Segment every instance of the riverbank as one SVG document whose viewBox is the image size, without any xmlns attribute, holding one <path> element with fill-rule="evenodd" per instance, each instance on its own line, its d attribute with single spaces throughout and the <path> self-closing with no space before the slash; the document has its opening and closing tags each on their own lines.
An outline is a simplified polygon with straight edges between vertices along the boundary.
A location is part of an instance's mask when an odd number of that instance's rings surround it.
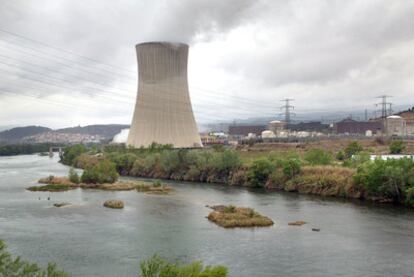
<svg viewBox="0 0 414 277">
<path fill-rule="evenodd" d="M 73 146 L 65 150 L 62 162 L 68 165 L 86 169 L 95 167 L 104 161 L 110 161 L 118 174 L 125 176 L 208 183 L 215 183 L 233 186 L 256 187 L 315 195 L 356 199 L 361 199 L 385 203 L 390 202 L 414 207 L 414 161 L 407 159 L 380 161 L 371 161 L 369 157 L 370 150 L 355 141 L 335 153 L 330 152 L 320 148 L 311 148 L 304 152 L 301 148 L 297 151 L 269 152 L 258 157 L 246 161 L 241 151 L 220 146 L 209 149 L 190 150 L 186 149 L 173 149 L 168 146 L 154 145 L 146 149 L 132 149 L 121 146 L 110 145 L 98 151 L 88 149 L 83 146 Z"/>
</svg>

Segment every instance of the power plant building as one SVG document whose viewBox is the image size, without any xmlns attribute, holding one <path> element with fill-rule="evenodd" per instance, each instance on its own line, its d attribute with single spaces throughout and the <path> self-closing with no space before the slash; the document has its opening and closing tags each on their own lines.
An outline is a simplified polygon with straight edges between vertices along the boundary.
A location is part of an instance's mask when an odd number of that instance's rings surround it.
<svg viewBox="0 0 414 277">
<path fill-rule="evenodd" d="M 202 147 L 202 145 L 193 113 L 189 93 L 187 77 L 188 45 L 181 43 L 159 42 L 149 42 L 136 45 L 137 58 L 138 62 L 138 75 L 139 79 L 137 100 L 130 130 L 127 141 L 127 145 L 135 147 L 147 147 L 153 143 L 166 144 L 171 144 L 176 148 L 185 148 Z"/>
</svg>

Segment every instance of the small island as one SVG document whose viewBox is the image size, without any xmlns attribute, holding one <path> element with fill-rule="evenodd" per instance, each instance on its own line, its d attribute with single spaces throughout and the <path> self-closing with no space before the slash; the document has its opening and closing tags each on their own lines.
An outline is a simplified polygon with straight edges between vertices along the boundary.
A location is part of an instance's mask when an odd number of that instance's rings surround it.
<svg viewBox="0 0 414 277">
<path fill-rule="evenodd" d="M 258 213 L 251 208 L 243 207 L 238 207 L 231 205 L 227 206 L 223 205 L 209 207 L 214 210 L 209 214 L 207 218 L 211 221 L 220 226 L 225 228 L 248 227 L 260 227 L 271 226 L 275 223 L 271 219 Z"/>
<path fill-rule="evenodd" d="M 52 175 L 48 177 L 39 179 L 38 183 L 43 184 L 40 186 L 31 186 L 26 189 L 30 191 L 38 191 L 59 192 L 66 191 L 78 188 L 87 189 L 94 189 L 116 191 L 124 191 L 135 190 L 138 192 L 144 192 L 150 194 L 167 194 L 173 191 L 172 187 L 163 184 L 158 180 L 152 182 L 136 181 L 118 181 L 118 175 L 115 169 L 114 164 L 107 161 L 102 161 L 92 167 L 86 168 L 81 176 L 72 168 L 71 168 L 67 177 L 56 177 Z"/>
<path fill-rule="evenodd" d="M 117 209 L 122 209 L 124 208 L 124 204 L 123 201 L 114 199 L 110 200 L 108 200 L 104 202 L 103 206 L 108 208 Z"/>
<path fill-rule="evenodd" d="M 34 191 L 61 192 L 71 190 L 78 188 L 87 189 L 95 189 L 113 191 L 126 191 L 135 190 L 138 192 L 143 192 L 149 194 L 167 194 L 174 190 L 171 186 L 165 185 L 158 181 L 153 182 L 135 181 L 119 181 L 112 183 L 74 183 L 70 181 L 68 177 L 55 177 L 51 176 L 49 177 L 40 179 L 38 182 L 45 185 L 37 186 L 32 186 L 27 188 L 28 191 Z"/>
</svg>

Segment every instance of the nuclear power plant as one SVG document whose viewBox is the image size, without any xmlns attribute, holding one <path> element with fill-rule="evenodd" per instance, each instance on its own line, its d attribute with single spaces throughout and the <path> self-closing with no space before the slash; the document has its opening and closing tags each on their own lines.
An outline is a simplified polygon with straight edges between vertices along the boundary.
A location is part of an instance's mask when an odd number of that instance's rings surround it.
<svg viewBox="0 0 414 277">
<path fill-rule="evenodd" d="M 138 75 L 139 79 L 137 100 L 130 130 L 128 137 L 127 144 L 133 147 L 147 147 L 153 142 L 161 144 L 171 144 L 176 148 L 185 148 L 202 147 L 201 140 L 197 128 L 192 109 L 188 86 L 187 75 L 187 67 L 189 46 L 182 43 L 158 42 L 147 42 L 136 45 L 137 58 L 138 62 Z"/>
</svg>

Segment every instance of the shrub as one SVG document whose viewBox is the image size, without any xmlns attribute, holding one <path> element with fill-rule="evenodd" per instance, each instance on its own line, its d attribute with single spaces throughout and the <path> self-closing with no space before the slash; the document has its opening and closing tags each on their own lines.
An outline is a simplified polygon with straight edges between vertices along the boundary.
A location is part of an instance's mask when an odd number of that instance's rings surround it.
<svg viewBox="0 0 414 277">
<path fill-rule="evenodd" d="M 352 141 L 354 142 L 349 143 L 347 147 L 344 150 L 345 158 L 350 158 L 354 155 L 362 151 L 363 149 L 362 145 L 356 141 Z"/>
<path fill-rule="evenodd" d="M 190 264 L 184 265 L 174 264 L 170 263 L 156 255 L 154 256 L 140 264 L 141 273 L 140 277 L 156 277 L 160 276 L 171 277 L 227 277 L 227 269 L 222 266 L 210 266 L 204 267 L 201 262 L 194 262 Z"/>
<path fill-rule="evenodd" d="M 84 169 L 88 167 L 90 167 L 97 164 L 97 163 L 103 159 L 103 157 L 101 156 L 96 156 L 84 153 L 82 154 L 81 154 L 77 157 L 74 160 L 72 164 L 75 168 L 80 168 Z"/>
<path fill-rule="evenodd" d="M 179 170 L 185 163 L 185 157 L 184 159 L 185 153 L 181 152 L 181 150 L 177 151 L 173 150 L 166 150 L 168 151 L 164 151 L 161 153 L 160 160 L 161 168 L 169 175 L 172 173 L 179 171 Z"/>
<path fill-rule="evenodd" d="M 405 145 L 404 141 L 400 140 L 394 140 L 396 141 L 392 141 L 389 147 L 391 155 L 392 154 L 398 154 L 402 153 L 405 149 Z"/>
<path fill-rule="evenodd" d="M 78 184 L 80 183 L 80 178 L 78 174 L 74 169 L 75 168 L 70 168 L 68 176 L 70 181 L 73 183 Z"/>
<path fill-rule="evenodd" d="M 293 158 L 289 158 L 291 159 L 284 160 L 282 164 L 282 169 L 285 176 L 289 178 L 292 178 L 300 173 L 301 167 L 301 162 L 299 159 Z"/>
<path fill-rule="evenodd" d="M 85 183 L 96 183 L 100 184 L 105 183 L 112 183 L 116 182 L 118 178 L 118 174 L 114 163 L 108 160 L 103 160 L 98 163 L 98 164 L 91 167 L 85 169 L 81 177 L 82 182 Z"/>
<path fill-rule="evenodd" d="M 128 175 L 132 169 L 135 161 L 137 160 L 137 155 L 133 153 L 119 153 L 113 152 L 115 153 L 109 153 L 109 154 L 105 156 L 110 160 L 115 163 L 117 172 L 122 175 Z"/>
<path fill-rule="evenodd" d="M 249 184 L 254 187 L 263 187 L 265 184 L 268 178 L 275 168 L 275 167 L 269 159 L 265 158 L 262 158 L 255 160 L 249 168 L 247 172 L 247 176 Z"/>
<path fill-rule="evenodd" d="M 65 148 L 63 154 L 61 158 L 61 162 L 64 164 L 69 165 L 73 165 L 75 159 L 83 153 L 87 152 L 87 147 L 82 144 L 76 144 L 78 145 L 69 146 Z"/>
<path fill-rule="evenodd" d="M 0 240 L 0 276 L 21 277 L 27 277 L 31 276 L 36 277 L 66 277 L 70 276 L 66 273 L 57 269 L 55 264 L 49 263 L 46 269 L 41 268 L 36 264 L 23 260 L 19 257 L 13 258 L 10 253 L 6 251 L 6 246 L 3 241 Z"/>
<path fill-rule="evenodd" d="M 337 152 L 336 157 L 337 160 L 342 161 L 345 159 L 345 155 L 343 151 L 341 150 Z"/>
<path fill-rule="evenodd" d="M 309 149 L 305 154 L 304 159 L 311 165 L 328 165 L 332 163 L 332 154 L 329 152 L 319 148 Z"/>
<path fill-rule="evenodd" d="M 355 176 L 355 182 L 362 184 L 369 194 L 370 196 L 387 198 L 399 203 L 402 203 L 406 197 L 407 189 L 414 187 L 414 162 L 412 159 L 404 158 L 402 159 L 390 159 L 386 160 L 378 159 L 372 162 L 367 162 L 358 167 L 357 173 Z"/>
<path fill-rule="evenodd" d="M 228 177 L 229 173 L 234 170 L 241 166 L 242 163 L 239 155 L 236 151 L 232 150 L 225 150 L 222 152 L 214 152 L 211 159 L 212 167 L 214 171 L 220 174 L 225 175 Z"/>
</svg>

